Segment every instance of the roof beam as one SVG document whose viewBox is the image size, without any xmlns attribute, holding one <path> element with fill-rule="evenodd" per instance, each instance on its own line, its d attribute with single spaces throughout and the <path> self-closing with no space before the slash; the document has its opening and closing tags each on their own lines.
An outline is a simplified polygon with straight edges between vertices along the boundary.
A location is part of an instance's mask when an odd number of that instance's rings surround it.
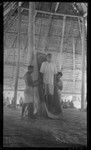
<svg viewBox="0 0 91 150">
<path fill-rule="evenodd" d="M 35 10 L 38 12 L 36 13 L 40 13 L 52 15 L 60 16 L 64 17 L 64 16 L 68 17 L 72 17 L 75 18 L 73 17 L 77 18 L 80 17 L 78 18 L 82 18 L 82 16 L 68 15 L 69 14 L 65 15 L 67 14 L 55 13 L 56 14 L 49 12 L 39 10 Z"/>
<path fill-rule="evenodd" d="M 59 6 L 59 2 L 57 2 L 55 8 L 55 13 L 57 11 Z"/>
<path fill-rule="evenodd" d="M 5 64 L 3 65 L 13 66 L 11 67 L 16 66 L 17 66 L 17 62 L 11 62 L 7 61 L 3 63 Z M 20 67 L 27 67 L 28 65 L 21 62 L 19 64 Z"/>
<path fill-rule="evenodd" d="M 44 11 L 40 10 L 36 10 L 37 13 L 49 14 L 50 15 L 62 16 L 73 17 L 77 18 L 78 17 L 82 18 L 83 16 L 70 15 L 66 14 L 56 13 L 55 14 L 51 12 Z M 29 9 L 27 8 L 22 7 L 21 9 L 28 10 L 29 12 Z"/>
<path fill-rule="evenodd" d="M 6 34 L 18 34 L 18 32 L 11 31 L 7 31 L 7 32 L 4 33 Z M 22 32 L 19 34 L 29 34 L 26 32 Z"/>
</svg>

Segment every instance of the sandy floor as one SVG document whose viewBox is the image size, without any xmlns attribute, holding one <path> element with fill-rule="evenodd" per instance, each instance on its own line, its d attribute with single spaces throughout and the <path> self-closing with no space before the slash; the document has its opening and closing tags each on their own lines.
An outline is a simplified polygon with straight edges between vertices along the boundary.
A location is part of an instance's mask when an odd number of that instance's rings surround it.
<svg viewBox="0 0 91 150">
<path fill-rule="evenodd" d="M 86 112 L 82 112 L 78 110 L 74 109 L 64 109 L 63 111 L 63 115 L 62 119 L 58 120 L 55 120 L 46 118 L 42 118 L 32 119 L 28 120 L 27 118 L 21 120 L 20 113 L 20 109 L 12 110 L 14 109 L 8 108 L 4 108 L 4 129 L 3 127 L 4 132 L 3 145 L 6 147 L 48 147 L 46 146 L 54 147 L 58 146 L 62 147 L 71 145 L 75 145 L 75 146 L 80 144 L 82 145 L 86 145 L 87 143 L 87 119 Z"/>
</svg>

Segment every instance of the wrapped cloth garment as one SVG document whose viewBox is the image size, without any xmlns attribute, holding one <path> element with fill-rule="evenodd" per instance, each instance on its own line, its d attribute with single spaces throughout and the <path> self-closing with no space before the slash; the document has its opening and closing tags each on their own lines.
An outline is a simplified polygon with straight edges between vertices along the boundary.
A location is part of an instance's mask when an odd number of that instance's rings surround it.
<svg viewBox="0 0 91 150">
<path fill-rule="evenodd" d="M 34 76 L 33 72 L 31 75 L 29 72 L 27 72 L 24 77 L 24 79 L 26 84 L 26 88 L 24 92 L 24 103 L 33 103 L 34 107 L 34 114 L 37 113 L 38 107 L 38 88 L 37 90 L 38 81 L 33 81 L 33 74 Z"/>
<path fill-rule="evenodd" d="M 57 70 L 56 65 L 51 62 L 50 63 L 46 61 L 47 62 L 43 62 L 40 69 L 40 72 L 43 73 L 43 79 L 44 87 L 45 95 L 47 95 L 48 91 L 52 96 L 54 93 L 54 74 L 58 73 L 57 72 Z"/>
<path fill-rule="evenodd" d="M 27 86 L 24 92 L 24 103 L 28 103 L 33 102 L 33 87 L 29 87 Z"/>
<path fill-rule="evenodd" d="M 63 86 L 61 84 L 62 82 L 59 83 L 55 78 L 54 85 L 54 92 L 52 96 L 50 93 L 49 91 L 48 93 L 48 87 L 47 90 L 47 94 L 45 102 L 46 106 L 46 107 L 51 114 L 56 115 L 60 115 L 62 112 L 61 103 L 62 105 L 61 98 L 61 91 L 59 87 Z"/>
<path fill-rule="evenodd" d="M 43 86 L 44 90 L 44 94 L 45 92 L 44 96 L 45 95 L 51 94 L 52 96 L 54 93 L 54 85 L 48 84 L 44 84 L 44 88 Z"/>
<path fill-rule="evenodd" d="M 39 100 L 39 96 L 37 87 L 35 87 L 33 88 L 34 92 L 34 98 L 33 96 L 34 100 L 34 114 L 36 114 L 38 110 Z"/>
</svg>

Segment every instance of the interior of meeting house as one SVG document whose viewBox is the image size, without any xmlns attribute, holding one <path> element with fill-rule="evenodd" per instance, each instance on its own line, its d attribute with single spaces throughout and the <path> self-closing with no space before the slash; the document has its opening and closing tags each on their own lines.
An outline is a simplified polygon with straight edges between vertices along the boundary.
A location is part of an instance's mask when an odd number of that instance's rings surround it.
<svg viewBox="0 0 91 150">
<path fill-rule="evenodd" d="M 10 2 L 3 2 L 3 23 L 4 28 L 3 35 L 4 33 L 3 44 L 4 63 L 3 67 L 4 69 L 3 96 L 3 146 L 6 147 L 78 147 L 83 146 L 87 147 L 87 12 L 88 4 L 84 2 L 61 2 L 54 1 L 46 2 L 22 2 L 12 1 Z"/>
</svg>

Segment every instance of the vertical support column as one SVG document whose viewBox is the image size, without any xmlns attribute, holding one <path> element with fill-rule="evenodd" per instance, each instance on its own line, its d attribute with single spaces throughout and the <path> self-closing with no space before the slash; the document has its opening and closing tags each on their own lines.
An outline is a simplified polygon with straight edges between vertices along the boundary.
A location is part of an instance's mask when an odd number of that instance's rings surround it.
<svg viewBox="0 0 91 150">
<path fill-rule="evenodd" d="M 65 17 L 64 15 L 63 20 L 62 33 L 62 35 L 60 47 L 60 53 L 62 59 L 62 57 L 63 46 L 64 36 L 65 27 L 66 15 Z M 63 69 L 62 65 L 63 63 L 63 62 L 62 60 L 61 69 Z"/>
<path fill-rule="evenodd" d="M 29 19 L 28 32 L 28 55 L 27 53 L 28 57 L 29 58 L 27 58 L 29 62 L 27 63 L 31 64 L 32 63 L 33 55 L 33 47 L 34 43 L 33 36 L 33 25 L 34 11 L 34 2 L 29 2 Z"/>
<path fill-rule="evenodd" d="M 75 93 L 75 40 L 73 36 L 73 93 Z"/>
<path fill-rule="evenodd" d="M 29 50 L 29 54 L 30 52 L 29 57 L 29 64 L 35 65 L 34 66 L 34 76 L 32 77 L 37 78 L 37 73 L 36 70 L 37 64 L 36 60 L 37 62 L 36 57 L 35 42 L 35 18 L 36 14 L 35 9 L 35 3 L 33 2 L 29 2 L 29 25 L 28 32 L 29 30 L 28 35 L 29 43 L 28 41 L 29 47 L 28 46 Z"/>
<path fill-rule="evenodd" d="M 85 107 L 85 33 L 84 35 L 85 29 L 85 21 L 83 17 L 82 22 L 82 78 L 81 91 L 81 109 L 83 110 Z"/>
<path fill-rule="evenodd" d="M 14 92 L 14 96 L 13 103 L 15 107 L 17 102 L 17 98 L 18 84 L 19 70 L 20 54 L 20 35 L 21 21 L 21 4 L 19 1 L 18 6 L 18 38 L 17 36 L 18 44 L 18 59 L 17 64 L 16 68 L 17 66 L 16 71 L 15 83 Z"/>
<path fill-rule="evenodd" d="M 78 22 L 79 30 L 81 38 L 82 38 L 81 34 L 82 34 L 80 21 L 80 18 L 78 16 Z"/>
<path fill-rule="evenodd" d="M 50 36 L 50 32 L 52 24 L 52 19 L 53 15 L 50 14 L 49 19 L 47 20 L 49 20 L 48 24 L 47 33 L 45 37 L 44 48 L 43 52 L 48 48 L 49 44 Z"/>
<path fill-rule="evenodd" d="M 37 58 L 37 52 L 36 54 L 37 51 L 35 49 L 35 18 L 36 14 L 35 9 L 35 3 L 33 2 L 29 2 L 29 35 L 28 33 L 29 41 L 29 45 L 30 59 L 29 64 L 32 64 L 34 67 L 33 79 L 34 81 L 38 79 L 38 73 Z M 33 95 L 34 105 L 34 113 L 36 113 L 38 108 L 38 89 L 39 88 L 35 87 L 32 89 L 34 90 L 33 93 L 34 97 Z"/>
<path fill-rule="evenodd" d="M 65 24 L 66 16 L 63 17 L 63 21 L 62 34 L 62 38 L 60 48 L 61 55 L 62 54 L 63 46 L 63 41 L 65 28 Z"/>
</svg>

